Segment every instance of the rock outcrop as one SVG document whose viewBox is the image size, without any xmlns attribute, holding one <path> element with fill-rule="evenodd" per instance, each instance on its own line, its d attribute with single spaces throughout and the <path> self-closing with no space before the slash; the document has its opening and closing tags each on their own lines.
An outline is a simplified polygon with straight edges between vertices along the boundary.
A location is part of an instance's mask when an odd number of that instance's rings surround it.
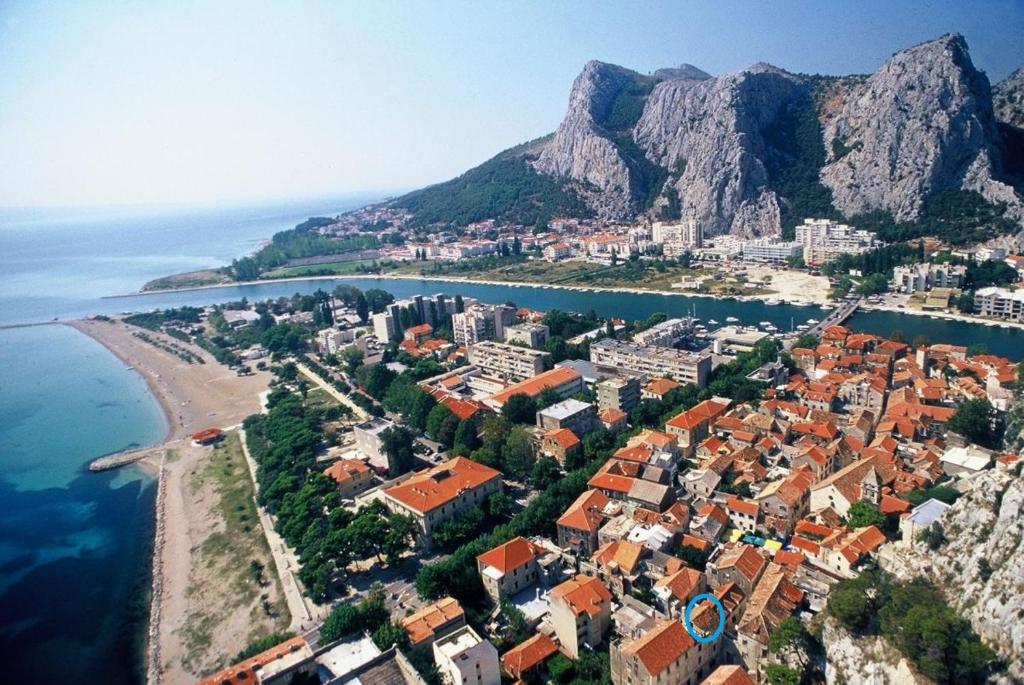
<svg viewBox="0 0 1024 685">
<path fill-rule="evenodd" d="M 999 122 L 1018 128 L 1024 129 L 1024 66 L 1016 70 L 1008 77 L 994 86 L 992 91 L 994 115 Z"/>
<path fill-rule="evenodd" d="M 1007 470 L 1000 469 L 983 473 L 974 479 L 972 488 L 938 519 L 948 541 L 934 551 L 918 541 L 911 548 L 895 543 L 886 546 L 880 556 L 880 565 L 898 578 L 906 580 L 921 576 L 927 578 L 940 589 L 952 607 L 970 622 L 982 640 L 1006 661 L 1008 668 L 1002 682 L 1024 682 L 1024 536 L 1024 478 Z"/>
<path fill-rule="evenodd" d="M 660 83 L 655 87 L 634 130 L 634 140 L 652 162 L 671 171 L 656 209 L 665 203 L 664 192 L 671 187 L 678 193 L 683 218 L 696 219 L 708 234 L 732 233 L 746 235 L 777 232 L 780 224 L 779 198 L 768 187 L 769 178 L 765 163 L 769 150 L 763 132 L 774 124 L 784 112 L 795 107 L 811 107 L 810 89 L 799 79 L 771 66 L 759 65 L 745 71 L 703 81 L 671 81 Z"/>
<path fill-rule="evenodd" d="M 834 206 L 848 216 L 881 209 L 888 211 L 898 220 L 916 220 L 924 200 L 935 192 L 951 188 L 977 191 L 989 201 L 1021 205 L 1012 188 L 994 179 L 999 165 L 998 137 L 992 108 L 991 89 L 987 77 L 972 64 L 964 37 L 953 33 L 895 54 L 884 66 L 859 85 L 850 90 L 838 115 L 828 122 L 823 132 L 829 161 L 821 171 L 821 181 L 832 190 Z"/>
<path fill-rule="evenodd" d="M 618 146 L 601 127 L 621 92 L 642 77 L 637 73 L 621 67 L 596 61 L 587 63 L 572 87 L 567 114 L 550 142 L 541 153 L 535 164 L 537 171 L 570 178 L 581 183 L 577 189 L 602 217 L 625 218 L 637 213 L 637 179 Z"/>
<path fill-rule="evenodd" d="M 878 636 L 854 637 L 834 619 L 828 617 L 824 623 L 821 637 L 825 650 L 825 680 L 828 685 L 845 685 L 856 683 L 875 685 L 930 685 L 931 681 L 915 672 L 907 660 L 895 649 Z"/>
</svg>

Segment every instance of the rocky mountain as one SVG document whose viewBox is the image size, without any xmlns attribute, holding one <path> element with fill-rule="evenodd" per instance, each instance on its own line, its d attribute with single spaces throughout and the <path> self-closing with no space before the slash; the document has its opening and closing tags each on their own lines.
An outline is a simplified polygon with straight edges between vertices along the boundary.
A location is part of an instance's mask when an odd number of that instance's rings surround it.
<svg viewBox="0 0 1024 685">
<path fill-rule="evenodd" d="M 907 580 L 923 575 L 939 588 L 951 606 L 970 622 L 983 641 L 1005 660 L 1007 669 L 1000 682 L 1024 682 L 1024 536 L 1024 479 L 1017 473 L 1001 469 L 983 473 L 974 480 L 973 488 L 960 498 L 938 521 L 946 541 L 935 550 L 920 541 L 911 548 L 888 544 L 880 558 L 880 565 L 899 579 Z"/>
<path fill-rule="evenodd" d="M 1018 128 L 1024 128 L 1024 66 L 1016 70 L 1008 77 L 993 87 L 993 103 L 995 116 L 998 121 Z"/>
<path fill-rule="evenodd" d="M 555 185 L 531 196 L 558 196 L 559 207 L 545 208 L 540 201 L 531 202 L 536 214 L 554 215 L 572 206 L 608 219 L 696 219 L 708 234 L 768 235 L 807 216 L 885 214 L 890 222 L 912 223 L 926 215 L 934 224 L 934 213 L 925 211 L 930 200 L 944 193 L 943 206 L 956 206 L 947 193 L 964 193 L 974 209 L 982 198 L 1011 220 L 1003 226 L 1024 225 L 1024 203 L 1018 178 L 1024 178 L 1023 132 L 1014 128 L 1024 116 L 1020 103 L 1022 69 L 995 88 L 996 110 L 987 76 L 973 66 L 964 37 L 952 33 L 897 53 L 870 76 L 827 77 L 793 74 L 764 63 L 716 78 L 687 63 L 646 75 L 618 66 L 595 61 L 587 63 L 571 87 L 567 114 L 553 135 L 532 143 L 514 170 L 522 179 L 500 174 L 517 191 L 521 181 L 535 191 L 541 184 L 530 171 Z M 492 213 L 506 210 L 488 171 L 500 160 L 509 172 L 508 152 L 474 170 L 486 180 L 484 185 L 465 179 L 454 187 L 461 193 L 460 214 L 475 214 L 473 203 L 488 205 Z M 410 206 L 404 197 L 395 206 Z"/>
</svg>

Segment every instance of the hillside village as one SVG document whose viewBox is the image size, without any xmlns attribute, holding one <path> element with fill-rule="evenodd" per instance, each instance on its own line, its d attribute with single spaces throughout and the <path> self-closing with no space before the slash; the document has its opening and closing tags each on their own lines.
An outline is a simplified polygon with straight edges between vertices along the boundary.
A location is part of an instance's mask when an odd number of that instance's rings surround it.
<svg viewBox="0 0 1024 685">
<path fill-rule="evenodd" d="M 1020 474 L 1018 456 L 1002 452 L 1000 435 L 1018 400 L 1018 366 L 1004 358 L 942 343 L 912 345 L 831 325 L 814 335 L 762 335 L 715 341 L 694 319 L 602 320 L 592 314 L 546 313 L 459 297 L 419 296 L 396 302 L 386 293 L 341 286 L 334 292 L 268 303 L 210 308 L 185 325 L 174 311 L 141 322 L 219 347 L 225 363 L 269 365 L 279 377 L 263 415 L 248 418 L 245 427 L 261 487 L 260 503 L 303 565 L 296 577 L 317 619 L 287 640 L 205 679 L 204 685 L 241 682 L 459 682 L 776 683 L 828 677 L 829 665 L 815 636 L 826 617 L 857 633 L 857 608 L 848 606 L 857 583 L 879 582 L 878 558 L 925 543 L 933 550 L 944 545 L 943 514 L 980 477 L 995 469 Z M 969 627 L 959 640 L 943 646 L 948 670 L 937 670 L 912 652 L 904 655 L 938 682 L 981 682 L 998 663 Z M 329 410 L 302 400 L 312 389 L 339 400 Z"/>
</svg>

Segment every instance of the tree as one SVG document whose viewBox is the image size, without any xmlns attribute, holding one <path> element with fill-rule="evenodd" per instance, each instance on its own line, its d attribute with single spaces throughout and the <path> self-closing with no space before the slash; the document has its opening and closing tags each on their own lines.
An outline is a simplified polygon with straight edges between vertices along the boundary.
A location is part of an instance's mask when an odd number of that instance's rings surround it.
<svg viewBox="0 0 1024 685">
<path fill-rule="evenodd" d="M 765 674 L 767 681 L 770 685 L 800 685 L 801 681 L 801 673 L 796 670 L 780 664 L 772 663 L 765 664 Z"/>
<path fill-rule="evenodd" d="M 408 637 L 404 628 L 400 625 L 392 621 L 388 621 L 381 624 L 372 634 L 372 640 L 377 647 L 382 650 L 386 650 L 396 645 L 401 649 L 406 649 L 408 646 Z"/>
<path fill-rule="evenodd" d="M 435 437 L 435 439 L 447 449 L 453 448 L 455 437 L 460 421 L 455 415 L 450 412 L 442 422 Z"/>
<path fill-rule="evenodd" d="M 355 298 L 354 304 L 356 313 L 363 324 L 368 323 L 370 307 L 366 297 L 361 291 Z"/>
<path fill-rule="evenodd" d="M 491 495 L 487 501 L 487 513 L 494 518 L 498 518 L 509 517 L 515 512 L 516 508 L 515 500 L 507 492 L 499 491 Z"/>
<path fill-rule="evenodd" d="M 886 519 L 885 515 L 874 505 L 865 501 L 857 501 L 849 507 L 847 518 L 849 526 L 856 529 L 868 526 L 875 526 L 880 528 L 884 526 Z"/>
<path fill-rule="evenodd" d="M 532 424 L 535 420 L 537 408 L 535 400 L 531 397 L 522 393 L 516 393 L 507 399 L 502 408 L 502 414 L 510 421 L 514 423 L 523 423 Z"/>
<path fill-rule="evenodd" d="M 810 641 L 808 633 L 800 620 L 792 616 L 785 618 L 769 636 L 768 648 L 770 652 L 778 652 L 783 649 L 790 647 L 803 651 L 807 649 Z"/>
<path fill-rule="evenodd" d="M 381 433 L 382 448 L 388 458 L 389 476 L 393 478 L 410 471 L 415 463 L 413 448 L 414 434 L 403 426 L 392 426 Z"/>
<path fill-rule="evenodd" d="M 477 428 L 472 419 L 467 419 L 459 422 L 454 435 L 453 443 L 457 454 L 468 455 L 482 445 L 477 433 Z"/>
<path fill-rule="evenodd" d="M 534 487 L 541 490 L 545 489 L 559 479 L 561 475 L 561 470 L 557 461 L 550 457 L 543 457 L 536 461 L 531 471 L 530 478 L 530 484 Z"/>
<path fill-rule="evenodd" d="M 364 355 L 362 351 L 355 347 L 349 347 L 341 352 L 341 359 L 345 367 L 346 373 L 350 376 L 354 375 L 356 371 L 362 364 L 364 359 Z"/>
<path fill-rule="evenodd" d="M 519 480 L 527 479 L 533 468 L 535 459 L 532 442 L 528 432 L 520 426 L 515 426 L 509 433 L 503 452 L 503 463 L 506 471 Z"/>
<path fill-rule="evenodd" d="M 244 649 L 235 656 L 232 662 L 237 663 L 270 649 L 295 636 L 295 632 L 286 631 L 284 632 L 274 632 L 262 638 L 253 641 Z"/>
<path fill-rule="evenodd" d="M 697 548 L 690 545 L 682 545 L 675 551 L 674 555 L 681 560 L 688 566 L 697 570 L 702 571 L 706 568 L 707 558 L 707 553 Z"/>
<path fill-rule="evenodd" d="M 427 434 L 435 440 L 440 441 L 439 436 L 442 426 L 447 418 L 455 416 L 448 408 L 442 404 L 436 404 L 429 412 L 427 416 L 425 427 Z"/>
<path fill-rule="evenodd" d="M 484 520 L 484 514 L 481 508 L 476 506 L 472 506 L 458 512 L 451 518 L 443 523 L 435 529 L 432 535 L 434 542 L 447 549 L 453 549 L 474 537 L 480 529 Z"/>
<path fill-rule="evenodd" d="M 987 446 L 994 447 L 993 425 L 995 414 L 992 406 L 988 399 L 984 398 L 966 400 L 958 408 L 956 412 L 947 423 L 947 428 L 965 437 L 970 441 Z"/>
</svg>

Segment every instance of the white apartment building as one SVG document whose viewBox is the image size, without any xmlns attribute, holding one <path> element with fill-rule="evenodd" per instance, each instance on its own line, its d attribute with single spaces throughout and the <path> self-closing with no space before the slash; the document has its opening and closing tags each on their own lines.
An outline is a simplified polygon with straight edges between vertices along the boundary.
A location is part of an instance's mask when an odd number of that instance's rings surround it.
<svg viewBox="0 0 1024 685">
<path fill-rule="evenodd" d="M 703 246 L 703 230 L 696 219 L 687 219 L 677 223 L 655 222 L 652 226 L 652 242 L 662 244 L 663 255 L 671 257 L 675 257 Z"/>
<path fill-rule="evenodd" d="M 797 226 L 795 230 L 795 240 L 802 245 L 804 262 L 808 264 L 821 264 L 833 260 L 842 254 L 857 254 L 882 245 L 875 233 L 859 229 L 827 219 L 805 219 L 803 224 Z"/>
<path fill-rule="evenodd" d="M 911 265 L 898 266 L 894 268 L 893 285 L 894 290 L 907 293 L 922 292 L 928 291 L 934 288 L 950 288 L 959 289 L 963 287 L 966 274 L 966 265 L 916 263 Z"/>
<path fill-rule="evenodd" d="M 590 345 L 590 361 L 599 365 L 629 370 L 654 376 L 670 376 L 679 383 L 693 383 L 701 389 L 705 386 L 711 371 L 711 355 L 706 353 L 695 353 L 671 348 L 639 345 L 627 342 L 609 339 L 604 339 Z"/>
<path fill-rule="evenodd" d="M 388 311 L 373 314 L 371 318 L 375 335 L 381 343 L 385 343 L 397 337 L 397 322 L 395 317 Z"/>
<path fill-rule="evenodd" d="M 660 323 L 634 335 L 633 342 L 638 345 L 672 347 L 681 340 L 693 333 L 695 322 L 689 318 L 673 318 Z"/>
<path fill-rule="evenodd" d="M 550 359 L 550 354 L 544 351 L 491 341 L 481 341 L 468 346 L 469 360 L 471 364 L 478 366 L 488 374 L 508 380 L 518 381 L 534 377 L 544 371 L 546 362 Z"/>
<path fill-rule="evenodd" d="M 432 647 L 435 662 L 443 681 L 449 685 L 500 685 L 501 681 L 499 661 L 496 648 L 488 641 L 481 638 L 471 627 L 467 625 L 435 641 Z"/>
<path fill-rule="evenodd" d="M 1015 291 L 997 287 L 986 287 L 976 291 L 974 297 L 974 308 L 975 312 L 984 316 L 1012 321 L 1024 321 L 1024 290 Z"/>
<path fill-rule="evenodd" d="M 544 346 L 549 336 L 549 329 L 547 325 L 536 323 L 526 322 L 505 327 L 504 338 L 505 342 L 522 344 L 535 348 L 539 348 Z"/>
<path fill-rule="evenodd" d="M 766 238 L 754 240 L 744 241 L 742 249 L 742 258 L 747 261 L 760 262 L 778 264 L 786 263 L 789 259 L 802 256 L 804 251 L 804 245 L 797 241 L 781 241 L 777 239 Z"/>
<path fill-rule="evenodd" d="M 515 312 L 513 308 L 503 305 L 479 305 L 467 306 L 463 312 L 452 315 L 453 334 L 457 345 L 468 346 L 483 340 L 503 339 L 505 327 L 511 324 L 514 318 Z"/>
</svg>

